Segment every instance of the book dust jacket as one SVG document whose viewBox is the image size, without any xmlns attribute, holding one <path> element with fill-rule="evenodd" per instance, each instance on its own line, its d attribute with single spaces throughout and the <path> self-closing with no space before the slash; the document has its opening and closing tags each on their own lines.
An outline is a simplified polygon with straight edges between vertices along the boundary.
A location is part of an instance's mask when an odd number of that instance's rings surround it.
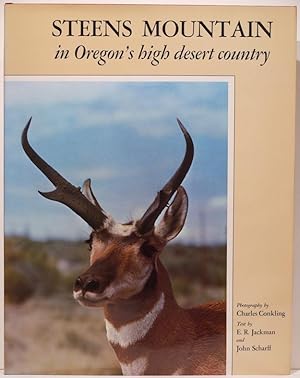
<svg viewBox="0 0 300 378">
<path fill-rule="evenodd" d="M 288 374 L 290 370 L 291 338 L 295 103 L 296 47 L 296 8 L 291 6 L 209 6 L 181 4 L 76 4 L 6 3 L 4 7 L 4 294 L 4 351 L 1 363 L 5 374 L 24 375 L 185 375 Z"/>
</svg>

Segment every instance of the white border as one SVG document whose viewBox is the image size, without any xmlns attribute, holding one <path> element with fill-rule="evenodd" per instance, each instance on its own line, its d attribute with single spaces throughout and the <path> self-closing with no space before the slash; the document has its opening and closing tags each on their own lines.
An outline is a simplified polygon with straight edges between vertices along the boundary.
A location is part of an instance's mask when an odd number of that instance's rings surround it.
<svg viewBox="0 0 300 378">
<path fill-rule="evenodd" d="M 216 1 L 208 0 L 159 0 L 129 0 L 125 1 L 119 0 L 89 0 L 86 3 L 82 0 L 14 0 L 14 3 L 30 3 L 35 4 L 42 3 L 57 4 L 61 3 L 70 4 L 85 4 L 89 3 L 94 4 L 105 4 L 109 3 L 114 4 L 168 4 L 201 5 L 221 5 L 262 6 L 297 6 L 297 13 L 300 14 L 300 0 L 220 0 Z M 0 59 L 0 125 L 4 126 L 3 102 L 3 78 L 4 72 L 3 68 L 4 64 L 4 15 L 4 0 L 0 0 L 0 51 L 1 49 Z M 298 331 L 298 334 L 294 335 L 295 339 L 294 346 L 296 349 L 292 351 L 294 356 L 292 368 L 300 368 L 299 364 L 300 348 L 300 335 Z M 1 216 L 0 221 L 0 229 L 3 229 L 3 211 L 2 207 L 3 201 L 3 167 L 1 164 L 0 173 L 0 190 L 1 194 L 0 207 Z M 4 373 L 2 368 L 4 359 L 3 331 L 0 326 L 0 375 Z M 1 158 L 3 162 L 3 126 L 0 131 L 0 140 Z M 3 308 L 4 304 L 4 290 L 2 284 L 0 291 L 0 307 Z M 293 308 L 294 319 L 299 319 L 300 308 L 298 300 L 298 307 Z M 297 40 L 300 41 L 300 17 L 297 17 Z M 3 282 L 4 275 L 3 264 L 0 264 L 0 282 Z M 296 201 L 295 206 L 296 214 L 300 214 L 300 201 Z M 296 171 L 300 177 L 300 160 L 296 161 Z M 3 234 L 1 231 L 0 236 L 0 246 L 2 252 L 3 250 Z M 3 324 L 3 311 L 0 311 L 0 324 Z M 293 327 L 293 334 L 300 328 Z M 300 250 L 298 250 L 296 255 L 300 256 Z M 298 266 L 297 273 L 300 271 Z M 299 287 L 297 287 L 298 293 L 299 294 Z M 300 104 L 298 99 L 297 105 Z M 300 369 L 298 373 L 300 376 Z M 296 298 L 296 289 L 295 296 Z"/>
<path fill-rule="evenodd" d="M 1 215 L 0 220 L 0 254 L 1 258 L 0 263 L 0 281 L 1 285 L 0 294 L 0 375 L 4 374 L 4 4 L 0 2 L 0 72 L 0 152 L 0 162 L 1 160 L 0 169 L 0 211 Z"/>
<path fill-rule="evenodd" d="M 209 0 L 125 0 L 89 0 L 85 2 L 81 0 L 17 0 L 11 1 L 7 0 L 6 2 L 8 3 L 12 2 L 16 4 L 26 4 L 26 3 L 37 4 L 41 3 L 44 4 L 138 4 L 151 4 L 158 5 L 162 4 L 179 5 L 199 5 L 216 6 L 220 5 L 237 6 L 239 5 L 244 6 L 297 6 L 297 13 L 300 14 L 300 0 L 215 0 L 217 1 Z M 297 21 L 297 40 L 300 40 L 300 19 L 298 16 Z M 6 0 L 0 0 L 0 3 L 2 9 L 5 1 Z M 1 13 L 4 12 L 1 8 Z"/>
<path fill-rule="evenodd" d="M 294 278 L 293 305 L 293 313 L 292 352 L 292 365 L 294 369 L 300 369 L 300 324 L 299 320 L 300 310 L 300 231 L 299 233 L 300 227 L 300 149 L 296 147 L 300 146 L 300 41 L 297 44 L 297 57 L 296 100 L 296 122 L 295 145 L 296 149 L 295 154 L 295 210 L 294 237 L 294 254 L 293 258 L 294 272 L 293 270 Z"/>
<path fill-rule="evenodd" d="M 232 277 L 233 271 L 233 221 L 234 179 L 234 98 L 234 76 L 228 76 L 160 76 L 156 75 L 154 76 L 107 76 L 103 77 L 99 76 L 70 76 L 66 77 L 56 76 L 20 76 L 16 77 L 12 76 L 6 76 L 4 81 L 9 82 L 29 81 L 37 82 L 41 81 L 50 82 L 61 81 L 65 82 L 72 81 L 78 81 L 93 82 L 97 81 L 106 82 L 143 82 L 147 81 L 160 82 L 228 82 L 228 115 L 227 142 L 228 146 L 227 167 L 227 241 L 226 286 L 226 374 L 232 375 L 232 342 L 233 338 L 232 331 L 232 327 L 233 317 L 232 319 L 233 293 Z M 4 364 L 3 366 L 3 374 L 4 372 Z"/>
<path fill-rule="evenodd" d="M 235 105 L 234 101 L 235 97 L 235 87 L 234 76 L 230 77 L 227 77 L 228 81 L 228 136 L 227 140 L 228 146 L 227 171 L 227 250 L 226 283 L 227 287 L 226 292 L 227 307 L 226 312 L 226 374 L 232 374 L 233 356 L 232 351 L 233 353 L 233 271 L 234 241 L 234 176 L 235 142 L 235 112 L 234 114 Z"/>
</svg>

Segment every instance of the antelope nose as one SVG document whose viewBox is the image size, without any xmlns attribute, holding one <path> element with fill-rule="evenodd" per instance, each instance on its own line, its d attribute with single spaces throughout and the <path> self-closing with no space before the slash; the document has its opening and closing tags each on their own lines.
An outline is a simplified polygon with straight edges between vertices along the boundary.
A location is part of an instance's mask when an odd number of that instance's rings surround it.
<svg viewBox="0 0 300 378">
<path fill-rule="evenodd" d="M 98 290 L 100 286 L 99 281 L 96 279 L 88 279 L 85 283 L 83 287 L 84 291 L 87 291 L 94 292 Z"/>
<path fill-rule="evenodd" d="M 86 277 L 83 277 L 79 276 L 76 280 L 74 284 L 74 291 L 78 291 L 82 290 L 84 293 L 88 291 L 93 292 L 97 291 L 100 287 L 100 283 L 98 279 Z"/>
</svg>

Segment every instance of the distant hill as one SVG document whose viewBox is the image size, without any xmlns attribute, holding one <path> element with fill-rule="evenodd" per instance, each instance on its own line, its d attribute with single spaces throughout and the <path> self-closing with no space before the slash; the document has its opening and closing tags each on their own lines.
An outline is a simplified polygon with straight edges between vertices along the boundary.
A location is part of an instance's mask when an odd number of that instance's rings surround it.
<svg viewBox="0 0 300 378">
<path fill-rule="evenodd" d="M 87 245 L 81 242 L 59 240 L 35 241 L 25 237 L 16 237 L 6 236 L 5 241 L 5 297 L 8 301 L 20 303 L 33 295 L 51 295 L 55 293 L 60 293 L 72 290 L 72 285 L 76 276 L 89 265 L 89 254 Z M 187 303 L 193 302 L 194 296 L 199 303 L 199 296 L 205 302 L 210 295 L 214 299 L 221 299 L 225 296 L 226 276 L 226 245 L 210 246 L 190 246 L 178 244 L 172 244 L 166 247 L 161 257 L 170 274 L 175 293 L 179 297 L 188 298 Z M 208 288 L 214 288 L 215 295 L 207 294 Z"/>
</svg>

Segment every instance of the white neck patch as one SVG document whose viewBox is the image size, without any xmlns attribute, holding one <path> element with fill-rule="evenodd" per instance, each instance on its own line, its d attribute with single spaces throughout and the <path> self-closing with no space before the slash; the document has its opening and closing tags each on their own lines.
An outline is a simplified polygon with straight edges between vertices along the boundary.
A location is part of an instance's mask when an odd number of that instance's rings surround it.
<svg viewBox="0 0 300 378">
<path fill-rule="evenodd" d="M 127 364 L 123 363 L 120 363 L 123 375 L 134 375 L 132 376 L 144 375 L 144 373 L 147 367 L 148 362 L 146 357 L 140 357 Z"/>
<path fill-rule="evenodd" d="M 141 319 L 122 326 L 118 330 L 105 318 L 105 323 L 106 327 L 107 337 L 110 343 L 120 345 L 123 349 L 135 343 L 143 338 L 148 332 L 164 307 L 165 302 L 165 298 L 164 293 L 161 293 L 160 298 L 153 307 L 152 310 L 147 313 L 144 318 Z"/>
</svg>

